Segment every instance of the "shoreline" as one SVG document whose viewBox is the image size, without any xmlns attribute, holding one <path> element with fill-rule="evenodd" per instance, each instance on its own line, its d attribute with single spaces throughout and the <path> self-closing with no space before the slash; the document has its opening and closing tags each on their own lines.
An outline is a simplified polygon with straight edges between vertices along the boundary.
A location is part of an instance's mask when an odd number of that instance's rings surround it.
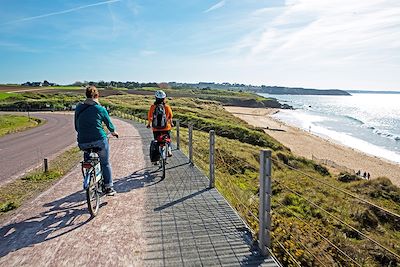
<svg viewBox="0 0 400 267">
<path fill-rule="evenodd" d="M 338 143 L 334 140 L 321 137 L 294 126 L 289 125 L 271 116 L 281 111 L 279 109 L 265 108 L 253 108 L 235 107 L 231 106 L 224 109 L 253 126 L 263 128 L 266 133 L 290 149 L 292 153 L 298 156 L 302 156 L 309 159 L 329 160 L 332 164 L 328 167 L 337 171 L 350 169 L 355 172 L 359 171 L 370 173 L 372 179 L 380 177 L 388 177 L 395 185 L 400 187 L 400 164 L 372 155 L 370 155 L 358 150 Z"/>
</svg>

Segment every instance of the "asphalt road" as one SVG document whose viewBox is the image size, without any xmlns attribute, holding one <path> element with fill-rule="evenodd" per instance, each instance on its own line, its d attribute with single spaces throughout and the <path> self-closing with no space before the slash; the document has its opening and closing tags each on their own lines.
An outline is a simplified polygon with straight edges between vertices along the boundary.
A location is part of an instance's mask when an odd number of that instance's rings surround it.
<svg viewBox="0 0 400 267">
<path fill-rule="evenodd" d="M 35 117 L 44 119 L 48 122 L 40 126 L 21 132 L 4 136 L 0 138 L 0 184 L 10 181 L 23 174 L 27 171 L 42 164 L 44 158 L 50 158 L 59 152 L 76 142 L 76 133 L 73 124 L 73 114 L 49 113 L 30 113 Z"/>
</svg>

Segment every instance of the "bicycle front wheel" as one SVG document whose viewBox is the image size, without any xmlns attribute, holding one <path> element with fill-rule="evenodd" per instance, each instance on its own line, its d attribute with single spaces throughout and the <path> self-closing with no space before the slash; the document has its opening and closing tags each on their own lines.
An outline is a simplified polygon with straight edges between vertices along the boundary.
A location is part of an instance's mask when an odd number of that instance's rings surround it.
<svg viewBox="0 0 400 267">
<path fill-rule="evenodd" d="M 97 215 L 99 209 L 100 203 L 100 196 L 99 192 L 98 183 L 95 182 L 95 176 L 92 172 L 89 185 L 87 189 L 86 190 L 86 195 L 88 207 L 88 209 L 90 213 L 93 217 Z"/>
</svg>

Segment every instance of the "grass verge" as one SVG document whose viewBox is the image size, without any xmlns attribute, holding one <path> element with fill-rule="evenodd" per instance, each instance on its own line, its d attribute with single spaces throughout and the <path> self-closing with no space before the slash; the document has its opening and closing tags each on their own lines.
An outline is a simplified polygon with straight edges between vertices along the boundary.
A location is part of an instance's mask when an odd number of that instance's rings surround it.
<svg viewBox="0 0 400 267">
<path fill-rule="evenodd" d="M 4 115 L 0 115 L 0 137 L 5 135 L 8 134 L 22 131 L 38 126 L 44 122 L 44 121 L 38 118 L 30 117 L 29 119 L 27 116 L 13 115 L 8 114 Z"/>
<path fill-rule="evenodd" d="M 0 217 L 4 216 L 4 214 L 19 207 L 26 201 L 32 197 L 44 191 L 56 181 L 70 171 L 79 161 L 81 157 L 81 154 L 77 146 L 66 151 L 53 160 L 49 162 L 49 171 L 46 173 L 40 168 L 33 171 L 21 178 L 0 187 Z"/>
</svg>

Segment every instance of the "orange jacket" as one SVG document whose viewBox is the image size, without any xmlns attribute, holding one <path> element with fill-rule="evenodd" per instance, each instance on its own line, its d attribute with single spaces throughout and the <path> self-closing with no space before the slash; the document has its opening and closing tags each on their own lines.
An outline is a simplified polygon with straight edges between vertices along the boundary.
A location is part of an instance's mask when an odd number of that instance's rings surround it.
<svg viewBox="0 0 400 267">
<path fill-rule="evenodd" d="M 173 116 L 172 110 L 170 106 L 166 104 L 165 105 L 165 110 L 167 121 L 167 125 L 165 128 L 161 129 L 157 129 L 153 128 L 153 131 L 168 131 L 172 129 L 171 123 Z M 152 123 L 154 110 L 155 110 L 156 105 L 152 104 L 148 113 L 148 121 L 151 126 Z"/>
</svg>

